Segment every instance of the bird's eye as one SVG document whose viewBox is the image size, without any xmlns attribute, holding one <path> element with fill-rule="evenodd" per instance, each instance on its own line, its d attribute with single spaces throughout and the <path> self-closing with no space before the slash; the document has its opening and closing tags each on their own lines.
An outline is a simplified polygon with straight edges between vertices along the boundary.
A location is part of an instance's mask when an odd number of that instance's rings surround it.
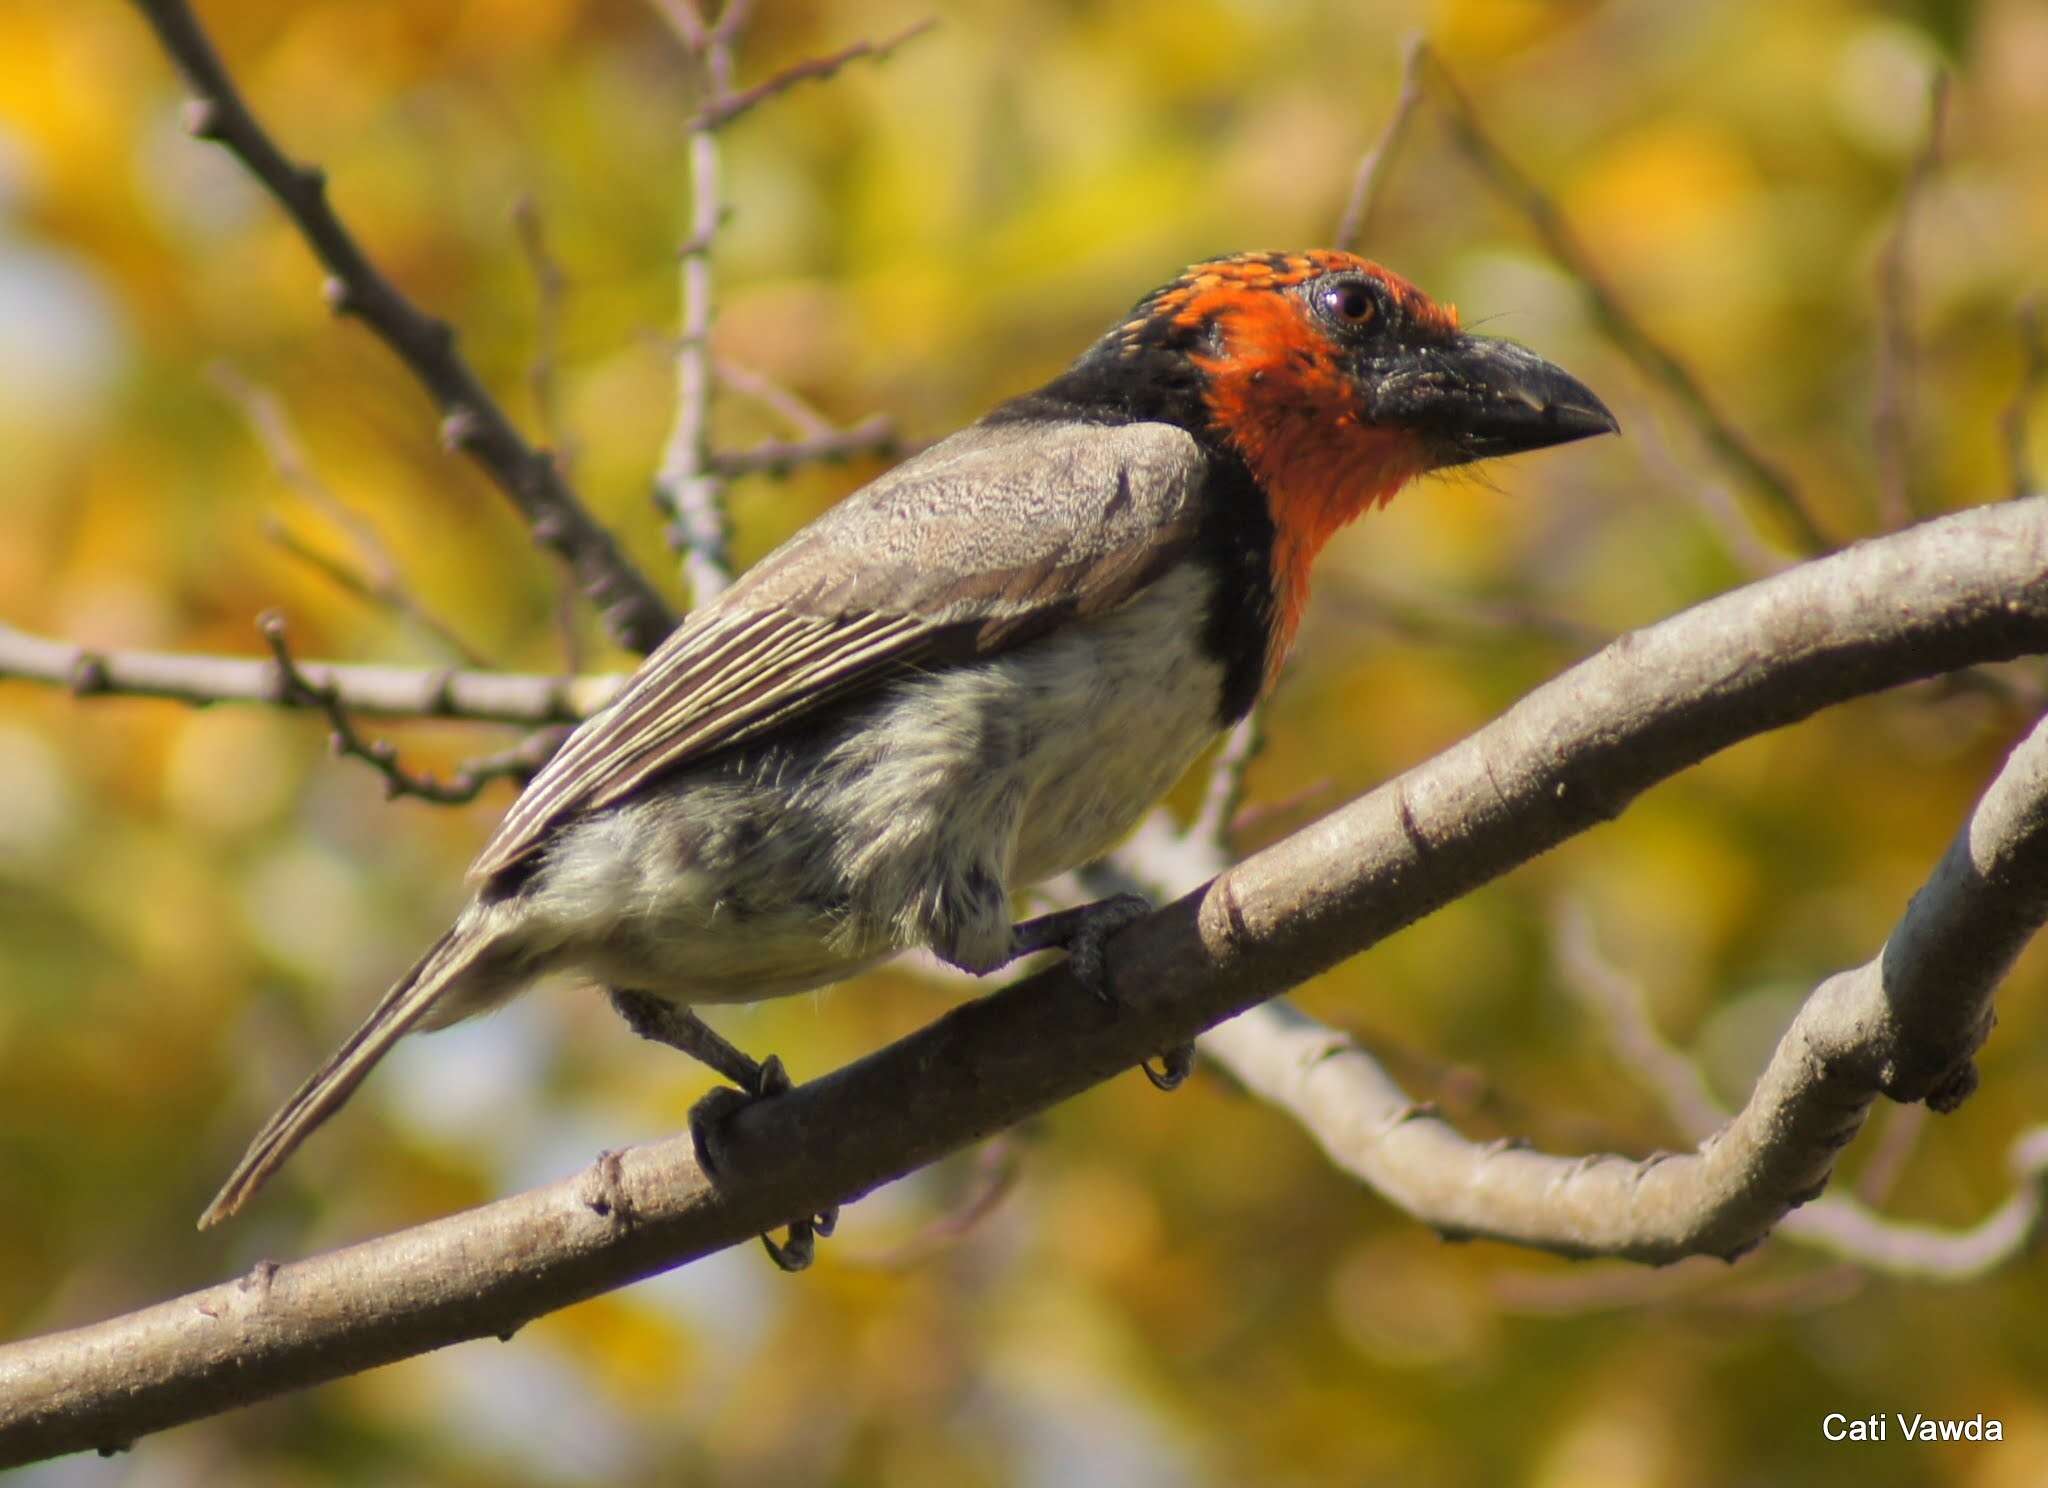
<svg viewBox="0 0 2048 1488">
<path fill-rule="evenodd" d="M 1362 281 L 1353 279 L 1336 282 L 1322 289 L 1320 297 L 1323 309 L 1330 318 L 1345 326 L 1358 327 L 1370 324 L 1378 313 L 1377 302 L 1370 290 Z"/>
</svg>

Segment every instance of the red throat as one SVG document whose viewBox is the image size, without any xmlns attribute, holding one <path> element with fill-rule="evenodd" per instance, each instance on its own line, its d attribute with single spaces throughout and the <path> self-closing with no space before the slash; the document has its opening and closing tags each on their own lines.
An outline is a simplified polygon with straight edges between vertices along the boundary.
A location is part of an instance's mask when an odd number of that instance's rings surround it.
<svg viewBox="0 0 2048 1488">
<path fill-rule="evenodd" d="M 1305 298 L 1280 292 L 1307 279 L 1340 270 L 1371 274 L 1392 289 L 1412 320 L 1450 330 L 1457 326 L 1456 312 L 1377 264 L 1348 254 L 1321 252 L 1279 258 L 1261 255 L 1223 261 L 1194 270 L 1157 309 L 1185 325 L 1215 320 L 1221 349 L 1193 357 L 1208 377 L 1207 399 L 1213 426 L 1235 446 L 1266 495 L 1276 534 L 1272 558 L 1275 611 L 1267 677 L 1274 676 L 1294 637 L 1308 596 L 1310 568 L 1328 539 L 1364 511 L 1387 502 L 1403 484 L 1429 467 L 1423 448 L 1408 431 L 1364 423 L 1350 375 L 1340 363 L 1338 349 L 1313 319 Z"/>
</svg>

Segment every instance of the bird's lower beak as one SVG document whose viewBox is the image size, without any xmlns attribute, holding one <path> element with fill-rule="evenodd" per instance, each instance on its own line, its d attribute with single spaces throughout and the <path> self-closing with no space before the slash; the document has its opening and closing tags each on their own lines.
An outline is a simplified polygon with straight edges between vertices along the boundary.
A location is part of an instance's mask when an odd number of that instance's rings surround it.
<svg viewBox="0 0 2048 1488">
<path fill-rule="evenodd" d="M 1601 400 L 1575 377 L 1510 341 L 1462 334 L 1446 344 L 1416 352 L 1414 365 L 1381 380 L 1374 421 L 1405 425 L 1423 438 L 1436 469 L 1618 432 L 1619 424 Z"/>
</svg>

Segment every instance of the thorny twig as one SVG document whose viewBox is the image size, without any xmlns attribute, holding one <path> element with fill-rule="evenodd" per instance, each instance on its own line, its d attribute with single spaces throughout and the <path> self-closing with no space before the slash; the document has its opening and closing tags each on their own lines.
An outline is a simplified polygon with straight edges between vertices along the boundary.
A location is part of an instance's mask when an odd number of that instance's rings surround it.
<svg viewBox="0 0 2048 1488">
<path fill-rule="evenodd" d="M 1916 516 L 1912 485 L 1913 426 L 1912 387 L 1915 353 L 1912 326 L 1914 288 L 1910 266 L 1912 229 L 1917 206 L 1939 166 L 1949 88 L 1947 72 L 1936 71 L 1929 88 L 1927 135 L 1907 172 L 1891 231 L 1879 256 L 1877 274 L 1878 349 L 1872 431 L 1877 460 L 1879 520 L 1884 530 L 1897 530 Z"/>
<path fill-rule="evenodd" d="M 616 640 L 641 653 L 652 650 L 673 626 L 674 618 L 665 602 L 585 509 L 550 456 L 526 443 L 458 350 L 453 327 L 422 312 L 373 265 L 329 202 L 323 172 L 290 162 L 252 114 L 186 0 L 135 0 L 195 96 L 184 111 L 188 132 L 223 145 L 261 182 L 294 223 L 329 274 L 322 293 L 335 313 L 355 315 L 384 341 L 424 385 L 442 411 L 443 443 L 470 456 L 524 514 L 537 541 L 564 557 Z"/>
<path fill-rule="evenodd" d="M 1396 102 L 1377 140 L 1360 160 L 1335 234 L 1334 247 L 1355 252 L 1365 237 L 1388 164 L 1421 97 L 1426 44 L 1419 36 L 1411 38 L 1404 49 L 1402 79 Z"/>
<path fill-rule="evenodd" d="M 1500 193 L 1523 214 L 1555 258 L 1583 285 L 1597 321 L 1612 341 L 1647 376 L 1664 387 L 1683 408 L 1711 451 L 1763 498 L 1791 530 L 1799 549 L 1810 555 L 1828 552 L 1834 545 L 1819 526 L 1790 479 L 1768 462 L 1716 407 L 1692 372 L 1642 326 L 1614 291 L 1553 200 L 1514 164 L 1486 133 L 1470 101 L 1434 54 L 1426 54 L 1446 111 L 1454 140 Z"/>
<path fill-rule="evenodd" d="M 274 611 L 259 618 L 259 629 L 274 658 L 277 700 L 288 705 L 318 707 L 326 716 L 332 729 L 331 744 L 336 756 L 361 759 L 385 779 L 387 798 L 411 797 L 442 805 L 463 804 L 473 800 L 490 781 L 507 777 L 524 781 L 546 763 L 567 735 L 561 728 L 539 730 L 513 748 L 467 761 L 448 781 L 406 770 L 398 761 L 396 747 L 390 741 L 365 739 L 331 689 L 322 689 L 301 670 L 289 651 L 284 620 Z"/>
</svg>

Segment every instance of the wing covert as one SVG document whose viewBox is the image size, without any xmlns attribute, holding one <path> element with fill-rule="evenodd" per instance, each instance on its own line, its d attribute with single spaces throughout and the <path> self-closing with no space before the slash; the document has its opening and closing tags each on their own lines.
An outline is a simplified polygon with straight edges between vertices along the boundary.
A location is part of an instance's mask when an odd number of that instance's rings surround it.
<svg viewBox="0 0 2048 1488">
<path fill-rule="evenodd" d="M 992 654 L 1024 643 L 1065 619 L 1114 609 L 1163 572 L 1194 541 L 1206 458 L 1190 434 L 1165 424 L 1090 425 L 1023 421 L 979 423 L 928 449 L 840 502 L 761 561 L 717 600 L 693 613 L 650 655 L 614 702 L 580 727 L 521 794 L 470 871 L 480 881 L 520 862 L 567 815 L 611 805 L 647 780 L 903 674 Z"/>
</svg>

